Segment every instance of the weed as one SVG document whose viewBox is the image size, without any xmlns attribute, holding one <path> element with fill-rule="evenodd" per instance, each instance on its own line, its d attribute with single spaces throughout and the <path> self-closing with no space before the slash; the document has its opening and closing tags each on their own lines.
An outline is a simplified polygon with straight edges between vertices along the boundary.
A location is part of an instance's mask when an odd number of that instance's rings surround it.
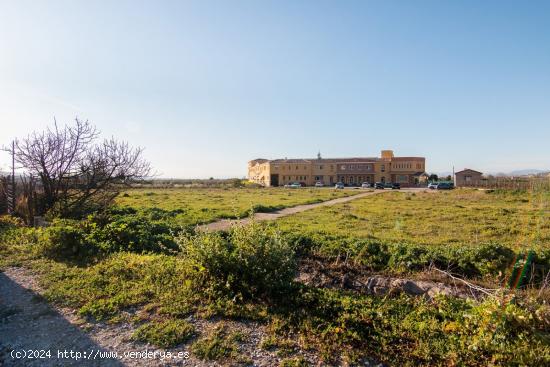
<svg viewBox="0 0 550 367">
<path fill-rule="evenodd" d="M 189 340 L 194 335 L 195 330 L 192 324 L 184 320 L 180 320 L 166 319 L 167 320 L 154 321 L 147 323 L 141 326 L 134 332 L 133 337 L 136 340 L 147 342 L 159 347 L 166 348 L 173 347 Z"/>
</svg>

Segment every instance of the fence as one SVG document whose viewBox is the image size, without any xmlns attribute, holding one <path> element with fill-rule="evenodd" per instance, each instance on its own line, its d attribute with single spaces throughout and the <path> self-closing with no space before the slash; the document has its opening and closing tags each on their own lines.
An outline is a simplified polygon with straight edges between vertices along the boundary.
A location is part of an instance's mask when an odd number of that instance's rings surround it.
<svg viewBox="0 0 550 367">
<path fill-rule="evenodd" d="M 539 189 L 546 190 L 550 190 L 550 177 L 523 177 L 519 178 L 505 177 L 496 177 L 492 178 L 484 178 L 477 182 L 463 183 L 460 187 L 484 188 L 491 189 L 520 190 L 535 190 Z"/>
<path fill-rule="evenodd" d="M 8 177 L 6 177 L 0 176 L 0 215 L 7 214 L 8 212 Z"/>
</svg>

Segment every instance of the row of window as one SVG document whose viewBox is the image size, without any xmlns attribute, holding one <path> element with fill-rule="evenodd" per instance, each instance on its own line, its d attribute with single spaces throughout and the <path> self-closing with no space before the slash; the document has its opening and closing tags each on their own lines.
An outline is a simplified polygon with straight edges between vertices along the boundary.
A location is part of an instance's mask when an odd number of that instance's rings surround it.
<svg viewBox="0 0 550 367">
<path fill-rule="evenodd" d="M 408 162 L 404 163 L 393 163 L 393 168 L 400 169 L 409 169 L 413 168 L 413 164 L 411 162 Z M 416 163 L 415 165 L 416 169 L 422 169 L 422 163 Z"/>
<path fill-rule="evenodd" d="M 367 182 L 372 183 L 372 176 L 368 175 L 370 176 L 340 176 L 339 178 L 339 182 L 351 184 L 360 184 L 364 182 Z"/>
<path fill-rule="evenodd" d="M 340 168 L 342 170 L 362 170 L 371 171 L 372 169 L 372 165 L 368 164 L 350 164 L 348 165 L 341 165 Z"/>
<path fill-rule="evenodd" d="M 307 176 L 286 176 L 282 176 L 283 181 L 297 180 L 301 181 L 305 181 L 307 178 Z M 292 178 L 294 177 L 294 179 Z"/>
<path fill-rule="evenodd" d="M 288 165 L 290 166 L 281 166 L 281 168 L 283 171 L 287 169 L 290 171 L 292 170 L 292 166 Z M 274 170 L 278 170 L 280 166 L 278 165 L 274 165 L 273 168 Z M 319 165 L 318 168 L 319 170 L 323 170 L 324 168 L 324 166 L 323 165 Z M 335 170 L 333 165 L 329 165 L 331 171 Z M 295 170 L 299 170 L 300 168 L 301 167 L 297 165 L 296 167 L 295 165 Z M 303 166 L 303 170 L 307 170 L 308 167 L 307 166 Z"/>
</svg>

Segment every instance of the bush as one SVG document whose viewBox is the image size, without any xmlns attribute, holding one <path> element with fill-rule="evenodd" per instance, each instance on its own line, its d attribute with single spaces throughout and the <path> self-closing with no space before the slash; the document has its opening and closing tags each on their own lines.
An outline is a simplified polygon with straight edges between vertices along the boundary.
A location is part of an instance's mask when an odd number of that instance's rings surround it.
<svg viewBox="0 0 550 367">
<path fill-rule="evenodd" d="M 550 360 L 550 349 L 548 345 L 548 330 L 550 311 L 548 305 L 528 300 L 517 299 L 512 302 L 490 298 L 480 303 L 450 297 L 440 296 L 430 300 L 420 297 L 401 296 L 397 297 L 377 297 L 363 296 L 335 290 L 303 287 L 300 293 L 288 300 L 286 307 L 272 322 L 270 329 L 280 338 L 297 333 L 303 343 L 319 351 L 327 365 L 358 364 L 363 357 L 374 358 L 385 364 L 407 366 L 546 366 Z"/>
<path fill-rule="evenodd" d="M 344 257 L 351 263 L 365 267 L 370 270 L 375 271 L 390 270 L 388 271 L 402 272 L 421 271 L 426 269 L 432 264 L 443 269 L 447 269 L 458 275 L 471 278 L 502 275 L 508 270 L 515 258 L 522 258 L 521 254 L 515 252 L 509 247 L 494 243 L 490 243 L 474 246 L 467 245 L 441 246 L 430 246 L 402 243 L 385 243 L 375 239 L 358 239 L 351 237 L 338 238 L 333 235 L 321 232 L 314 233 L 285 233 L 284 237 L 289 241 L 301 256 L 315 255 L 330 260 Z M 550 251 L 544 250 L 538 250 L 533 255 L 533 264 L 546 270 L 550 270 Z"/>
<path fill-rule="evenodd" d="M 126 251 L 138 253 L 145 253 L 149 252 L 160 253 L 170 253 L 176 251 L 178 247 L 174 240 L 174 236 L 175 226 L 161 220 L 153 220 L 138 214 L 136 215 L 126 215 L 114 217 L 112 221 L 102 227 L 92 226 L 89 236 L 90 240 L 98 244 L 104 253 L 111 253 L 121 251 Z"/>
<path fill-rule="evenodd" d="M 139 211 L 128 208 L 114 208 L 108 211 L 93 214 L 80 221 L 55 219 L 50 227 L 43 230 L 39 247 L 42 254 L 50 258 L 74 260 L 97 256 L 102 256 L 116 252 L 125 251 L 136 253 L 158 253 L 171 254 L 178 251 L 178 246 L 174 239 L 174 235 L 180 228 L 172 220 L 178 212 L 169 212 L 156 209 L 150 209 Z"/>
<path fill-rule="evenodd" d="M 24 225 L 23 221 L 19 218 L 8 215 L 0 215 L 0 231 L 11 229 L 23 226 Z"/>
<path fill-rule="evenodd" d="M 257 298 L 272 299 L 280 297 L 291 287 L 296 269 L 296 264 L 294 252 L 288 242 L 273 229 L 256 223 L 250 225 L 233 227 L 229 234 L 225 235 L 217 233 L 201 233 L 194 235 L 183 234 L 178 239 L 183 255 L 205 274 L 210 286 L 217 292 L 221 292 L 232 298 L 237 297 L 245 300 L 249 300 Z"/>
<path fill-rule="evenodd" d="M 45 228 L 41 233 L 38 243 L 39 252 L 44 256 L 55 259 L 66 259 L 85 258 L 96 255 L 99 250 L 95 243 L 87 241 L 87 234 L 80 223 L 68 220 L 58 220 L 53 222 L 52 226 Z"/>
</svg>

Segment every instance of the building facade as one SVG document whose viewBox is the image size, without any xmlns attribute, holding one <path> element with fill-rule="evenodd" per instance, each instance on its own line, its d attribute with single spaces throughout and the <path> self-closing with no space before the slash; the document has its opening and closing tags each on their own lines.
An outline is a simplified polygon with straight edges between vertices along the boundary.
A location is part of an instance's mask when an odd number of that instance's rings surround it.
<svg viewBox="0 0 550 367">
<path fill-rule="evenodd" d="M 404 187 L 418 185 L 425 176 L 425 157 L 395 157 L 392 150 L 383 150 L 380 157 L 331 158 L 327 159 L 320 156 L 312 159 L 277 159 L 273 160 L 257 159 L 248 162 L 248 179 L 265 187 L 280 186 L 295 182 L 308 186 L 312 186 L 317 182 L 321 182 L 325 185 L 333 185 L 339 181 L 347 185 L 359 185 L 364 182 L 374 183 L 379 182 L 386 182 L 399 183 Z"/>
<path fill-rule="evenodd" d="M 464 170 L 456 172 L 454 178 L 455 186 L 459 187 L 470 186 L 475 186 L 480 185 L 482 181 L 482 177 L 483 173 L 478 171 L 466 168 Z"/>
</svg>

